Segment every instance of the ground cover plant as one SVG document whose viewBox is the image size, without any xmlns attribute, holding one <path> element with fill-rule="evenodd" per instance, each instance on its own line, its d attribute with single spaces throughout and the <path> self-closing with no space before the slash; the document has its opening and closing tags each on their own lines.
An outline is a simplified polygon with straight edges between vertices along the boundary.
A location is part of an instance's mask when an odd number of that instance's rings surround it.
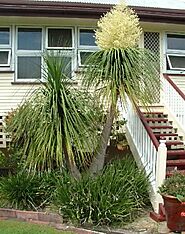
<svg viewBox="0 0 185 234">
<path fill-rule="evenodd" d="M 111 164 L 107 165 L 101 173 L 95 177 L 85 173 L 79 181 L 75 180 L 67 173 L 58 178 L 54 201 L 55 206 L 58 207 L 60 212 L 64 219 L 64 220 L 83 225 L 91 224 L 92 225 L 109 225 L 132 222 L 137 217 L 138 213 L 149 204 L 149 193 L 148 195 L 149 183 L 144 171 L 139 170 L 131 157 L 129 157 L 124 160 L 116 161 Z"/>
<path fill-rule="evenodd" d="M 27 210 L 41 210 L 47 206 L 51 204 L 53 193 L 56 187 L 55 181 L 57 176 L 57 172 L 55 173 L 47 172 L 30 174 L 28 171 L 21 171 L 15 174 L 0 178 L 0 194 L 1 206 L 11 208 Z"/>
<path fill-rule="evenodd" d="M 59 172 L 53 173 L 35 174 L 31 175 L 26 172 L 21 172 L 15 175 L 10 175 L 7 177 L 0 179 L 0 200 L 4 201 L 6 207 L 13 208 L 31 210 L 39 210 L 50 207 L 61 214 L 65 221 L 83 225 L 89 224 L 94 225 L 110 225 L 118 223 L 126 223 L 135 219 L 140 211 L 149 204 L 149 197 L 148 192 L 149 186 L 148 179 L 143 171 L 139 170 L 131 156 L 128 156 L 127 159 L 115 161 L 107 165 L 99 175 L 93 176 L 85 173 L 80 180 L 77 180 L 72 177 L 68 171 L 64 170 Z"/>
</svg>

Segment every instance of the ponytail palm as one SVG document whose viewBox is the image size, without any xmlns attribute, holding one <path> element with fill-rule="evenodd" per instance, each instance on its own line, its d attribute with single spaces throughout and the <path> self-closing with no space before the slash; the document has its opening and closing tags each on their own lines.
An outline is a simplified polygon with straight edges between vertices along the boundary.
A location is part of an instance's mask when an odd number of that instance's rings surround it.
<svg viewBox="0 0 185 234">
<path fill-rule="evenodd" d="M 136 45 L 141 33 L 141 30 L 138 24 L 138 19 L 134 12 L 124 5 L 121 5 L 116 7 L 101 19 L 98 24 L 99 27 L 96 33 L 97 44 L 99 45 L 101 51 L 94 52 L 87 60 L 87 66 L 84 70 L 83 84 L 89 89 L 93 87 L 99 94 L 104 105 L 107 109 L 107 115 L 105 124 L 102 133 L 96 156 L 91 168 L 92 173 L 95 173 L 103 168 L 106 150 L 112 126 L 116 114 L 118 98 L 120 99 L 123 105 L 126 104 L 127 96 L 136 104 L 140 104 L 145 106 L 150 103 L 155 99 L 155 95 L 154 91 L 161 86 L 158 77 L 158 63 L 157 63 L 154 55 L 147 50 L 139 48 Z"/>
<path fill-rule="evenodd" d="M 25 165 L 31 170 L 51 170 L 54 168 L 60 168 L 67 166 L 74 177 L 78 178 L 80 177 L 80 173 L 76 165 L 75 157 L 78 157 L 78 161 L 83 160 L 87 152 L 91 153 L 96 142 L 94 137 L 96 133 L 96 118 L 95 111 L 93 111 L 93 101 L 88 95 L 73 88 L 71 84 L 71 81 L 66 74 L 67 67 L 64 58 L 59 54 L 48 54 L 44 55 L 45 67 L 43 72 L 46 82 L 41 85 L 22 106 L 19 107 L 12 118 L 8 122 L 8 129 L 6 130 L 13 132 L 12 140 L 15 144 L 20 145 L 23 150 Z"/>
</svg>

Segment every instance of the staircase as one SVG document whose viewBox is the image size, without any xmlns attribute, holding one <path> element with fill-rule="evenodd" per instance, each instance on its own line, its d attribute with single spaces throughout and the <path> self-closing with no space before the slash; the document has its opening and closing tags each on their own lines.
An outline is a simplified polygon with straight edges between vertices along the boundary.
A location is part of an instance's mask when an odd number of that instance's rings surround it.
<svg viewBox="0 0 185 234">
<path fill-rule="evenodd" d="M 184 174 L 185 174 L 185 148 L 183 140 L 183 137 L 178 135 L 178 129 L 173 127 L 173 122 L 168 120 L 168 115 L 163 113 L 164 112 L 154 112 L 150 111 L 152 112 L 142 112 L 143 115 L 150 128 L 158 141 L 161 139 L 166 140 L 167 153 L 166 172 L 166 176 L 170 176 L 171 175 L 176 171 L 180 172 Z"/>
<path fill-rule="evenodd" d="M 162 111 L 154 111 L 156 110 L 160 110 L 164 108 L 162 107 L 155 107 L 154 110 L 149 112 L 144 112 L 143 110 L 142 114 L 146 122 L 153 133 L 155 137 L 158 142 L 161 140 L 166 140 L 167 153 L 166 168 L 166 177 L 173 175 L 173 173 L 177 171 L 181 173 L 185 174 L 185 146 L 183 141 L 183 137 L 178 133 L 178 129 L 173 126 L 173 122 L 169 120 L 168 115 L 169 114 L 166 114 Z M 158 213 L 154 212 L 150 212 L 150 217 L 154 220 L 158 222 L 164 221 L 165 219 L 165 212 L 164 208 L 162 204 L 159 204 L 159 211 Z"/>
<path fill-rule="evenodd" d="M 171 176 L 176 171 L 185 174 L 185 148 L 184 144 L 185 138 L 185 94 L 179 89 L 168 75 L 164 73 L 163 86 L 163 90 L 160 103 L 146 108 L 135 106 L 129 98 L 127 98 L 127 111 L 122 110 L 122 115 L 127 121 L 125 129 L 126 129 L 126 137 L 133 155 L 139 167 L 144 168 L 147 175 L 149 175 L 150 187 L 150 199 L 154 210 L 151 214 L 152 218 L 157 221 L 161 221 L 165 219 L 165 214 L 162 204 L 163 200 L 158 191 L 158 189 L 162 184 L 165 178 Z"/>
</svg>

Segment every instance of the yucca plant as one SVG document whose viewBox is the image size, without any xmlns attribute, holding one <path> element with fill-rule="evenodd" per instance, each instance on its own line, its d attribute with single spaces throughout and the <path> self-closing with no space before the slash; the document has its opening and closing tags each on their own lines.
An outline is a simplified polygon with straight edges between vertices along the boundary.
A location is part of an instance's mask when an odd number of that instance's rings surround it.
<svg viewBox="0 0 185 234">
<path fill-rule="evenodd" d="M 42 83 L 41 85 L 24 104 L 19 107 L 11 118 L 7 120 L 7 131 L 12 132 L 12 142 L 23 149 L 23 160 L 25 161 L 25 165 L 31 170 L 51 170 L 56 167 L 59 168 L 66 167 L 70 170 L 72 175 L 77 178 L 80 178 L 80 173 L 77 167 L 75 158 L 79 158 L 78 162 L 83 161 L 85 156 L 92 153 L 96 145 L 97 123 L 98 124 L 96 110 L 99 110 L 95 106 L 96 104 L 89 94 L 75 89 L 71 84 L 71 81 L 67 74 L 68 69 L 65 61 L 60 52 L 56 53 L 50 53 L 43 54 L 45 65 L 43 69 L 43 74 L 46 82 Z"/>
<path fill-rule="evenodd" d="M 155 97 L 155 93 L 152 91 L 160 88 L 159 73 L 158 69 L 159 65 L 155 56 L 145 49 L 138 48 L 137 45 L 142 31 L 139 25 L 139 20 L 134 11 L 129 8 L 124 4 L 122 4 L 115 7 L 103 17 L 102 17 L 98 23 L 98 28 L 96 32 L 96 41 L 101 50 L 95 52 L 87 59 L 86 64 L 87 65 L 84 69 L 83 83 L 88 89 L 93 88 L 99 93 L 100 99 L 107 109 L 107 114 L 105 124 L 102 133 L 100 142 L 97 148 L 96 157 L 95 157 L 91 167 L 91 172 L 95 173 L 103 168 L 106 150 L 111 130 L 111 127 L 115 118 L 117 110 L 117 104 L 119 99 L 125 106 L 128 96 L 132 102 L 138 104 L 145 106 L 153 101 Z"/>
</svg>

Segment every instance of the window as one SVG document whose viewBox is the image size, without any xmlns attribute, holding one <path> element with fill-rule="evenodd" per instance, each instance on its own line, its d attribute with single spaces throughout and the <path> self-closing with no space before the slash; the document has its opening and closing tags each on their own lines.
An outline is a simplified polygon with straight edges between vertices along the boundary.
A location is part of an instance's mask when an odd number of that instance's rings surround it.
<svg viewBox="0 0 185 234">
<path fill-rule="evenodd" d="M 34 28 L 36 29 L 28 28 L 19 28 L 18 31 L 18 50 L 32 50 L 36 51 L 37 50 L 41 50 L 42 36 L 42 30 L 40 29 Z"/>
<path fill-rule="evenodd" d="M 37 80 L 41 79 L 41 71 L 42 63 L 41 59 L 42 45 L 42 29 L 40 28 L 18 28 L 17 31 L 17 43 L 16 58 L 16 62 L 17 66 L 16 68 L 17 80 Z"/>
<path fill-rule="evenodd" d="M 41 57 L 31 56 L 18 56 L 17 61 L 18 66 L 17 69 L 17 73 L 18 79 L 40 79 L 41 77 Z"/>
<path fill-rule="evenodd" d="M 9 46 L 10 44 L 10 28 L 2 27 L 4 28 L 0 28 L 0 45 L 3 46 L 4 45 L 5 46 Z"/>
<path fill-rule="evenodd" d="M 73 47 L 73 33 L 71 28 L 48 28 L 47 31 L 48 36 L 47 39 L 47 47 L 51 49 L 57 49 L 66 48 L 68 49 Z"/>
<path fill-rule="evenodd" d="M 3 67 L 1 66 L 7 67 L 5 66 L 10 66 L 10 58 L 11 50 L 6 49 L 8 50 L 2 49 L 0 51 L 0 66 Z"/>
<path fill-rule="evenodd" d="M 181 70 L 185 70 L 185 35 L 177 34 L 167 34 L 167 41 L 166 56 L 167 70 L 172 70 L 170 71 L 177 70 L 175 71 Z"/>
<path fill-rule="evenodd" d="M 82 46 L 89 46 L 87 47 L 94 46 L 92 47 L 96 46 L 95 39 L 95 34 L 94 30 L 90 29 L 80 29 L 79 32 L 80 32 L 79 35 L 80 39 L 79 40 L 79 45 Z"/>
<path fill-rule="evenodd" d="M 79 42 L 78 43 L 78 65 L 80 66 L 84 66 L 86 60 L 88 56 L 89 56 L 98 49 L 98 48 L 95 41 L 95 34 L 94 29 L 79 29 L 78 32 L 79 33 L 78 38 Z"/>
<path fill-rule="evenodd" d="M 78 58 L 79 62 L 79 66 L 84 66 L 85 63 L 88 56 L 89 56 L 95 51 L 80 51 L 79 49 Z"/>
<path fill-rule="evenodd" d="M 43 65 L 42 53 L 44 49 L 51 53 L 56 59 L 59 53 L 63 58 L 63 67 L 62 72 L 72 79 L 75 75 L 74 71 L 79 67 L 77 66 L 84 66 L 87 57 L 94 52 L 98 50 L 98 48 L 95 42 L 95 34 L 94 29 L 90 28 L 64 27 L 42 27 L 44 28 L 33 26 L 19 26 L 15 28 L 15 33 L 16 37 L 15 42 L 14 51 L 13 51 L 15 59 L 15 75 L 15 81 L 32 82 L 42 79 L 43 75 L 42 69 Z M 10 29 L 6 27 L 7 28 L 0 29 L 0 65 L 5 67 L 10 66 L 11 50 L 11 44 Z"/>
<path fill-rule="evenodd" d="M 0 68 L 3 69 L 1 68 L 7 69 L 7 67 L 10 67 L 11 53 L 11 49 L 10 32 L 10 28 L 8 27 L 0 27 Z"/>
<path fill-rule="evenodd" d="M 67 77 L 72 78 L 74 74 L 73 75 L 74 68 L 74 64 L 73 60 L 75 52 L 74 43 L 73 44 L 74 38 L 74 32 L 72 28 L 47 28 L 47 35 L 46 44 L 47 48 L 49 51 L 52 50 L 54 55 L 59 56 L 60 56 L 64 59 L 62 60 L 63 64 L 63 68 L 62 71 Z"/>
</svg>

